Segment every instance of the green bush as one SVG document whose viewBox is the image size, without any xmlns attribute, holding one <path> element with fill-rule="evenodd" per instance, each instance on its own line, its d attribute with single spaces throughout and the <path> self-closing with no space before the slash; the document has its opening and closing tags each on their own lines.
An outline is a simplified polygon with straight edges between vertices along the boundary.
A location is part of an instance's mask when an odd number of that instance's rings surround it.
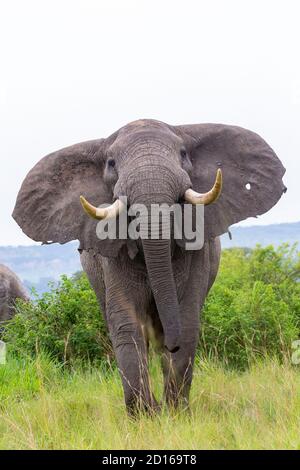
<svg viewBox="0 0 300 470">
<path fill-rule="evenodd" d="M 284 245 L 276 250 L 272 247 L 258 247 L 253 250 L 233 249 L 223 251 L 220 271 L 204 307 L 201 320 L 202 326 L 199 345 L 199 354 L 217 359 L 232 367 L 245 369 L 255 358 L 267 355 L 274 355 L 281 359 L 290 353 L 292 341 L 299 337 L 300 323 L 300 259 L 295 247 Z M 6 325 L 3 339 L 8 342 L 9 350 L 12 354 L 23 357 L 27 355 L 34 356 L 40 349 L 63 363 L 71 363 L 78 360 L 93 362 L 112 358 L 111 348 L 104 322 L 97 303 L 96 297 L 88 282 L 87 277 L 83 274 L 68 278 L 63 276 L 58 286 L 52 285 L 49 291 L 27 304 L 20 302 L 17 307 L 18 314 Z"/>
<path fill-rule="evenodd" d="M 5 328 L 4 339 L 8 344 L 9 353 L 20 356 L 26 355 L 33 356 L 40 350 L 49 354 L 63 363 L 72 362 L 79 359 L 92 362 L 111 356 L 111 348 L 103 318 L 100 313 L 95 294 L 91 288 L 85 274 L 80 275 L 76 274 L 71 279 L 63 275 L 58 286 L 52 285 L 49 292 L 42 294 L 39 298 L 36 294 L 32 302 L 27 303 L 19 301 L 17 305 L 17 313 Z"/>
<path fill-rule="evenodd" d="M 292 341 L 299 337 L 300 319 L 300 261 L 295 246 L 283 245 L 276 250 L 271 246 L 264 248 L 258 246 L 253 250 L 234 249 L 223 251 L 219 275 L 207 299 L 202 315 L 202 325 L 199 349 L 208 356 L 216 358 L 229 365 L 240 368 L 245 368 L 255 357 L 267 355 L 275 355 L 281 359 L 290 353 Z"/>
</svg>

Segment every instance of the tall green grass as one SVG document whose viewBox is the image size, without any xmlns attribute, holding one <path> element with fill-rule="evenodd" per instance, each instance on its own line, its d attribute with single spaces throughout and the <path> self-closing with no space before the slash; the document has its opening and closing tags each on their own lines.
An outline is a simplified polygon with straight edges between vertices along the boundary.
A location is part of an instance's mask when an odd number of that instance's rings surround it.
<svg viewBox="0 0 300 470">
<path fill-rule="evenodd" d="M 114 369 L 87 367 L 83 370 L 79 366 L 69 371 L 45 356 L 40 355 L 36 359 L 23 362 L 9 357 L 8 364 L 0 366 L 0 449 L 233 449 L 300 449 L 300 369 L 287 363 L 279 363 L 277 359 L 267 359 L 252 365 L 250 369 L 242 373 L 231 371 L 211 362 L 199 362 L 196 366 L 191 395 L 191 412 L 170 412 L 165 409 L 155 418 L 142 415 L 134 421 L 127 416 L 123 402 L 122 389 L 118 372 Z M 154 361 L 151 365 L 152 386 L 157 396 L 162 396 L 162 380 L 158 363 Z"/>
</svg>

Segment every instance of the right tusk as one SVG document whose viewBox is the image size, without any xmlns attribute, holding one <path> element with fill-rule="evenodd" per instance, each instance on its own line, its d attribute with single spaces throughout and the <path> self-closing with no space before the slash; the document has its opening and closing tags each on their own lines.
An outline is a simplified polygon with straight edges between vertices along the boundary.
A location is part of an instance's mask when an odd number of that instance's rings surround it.
<svg viewBox="0 0 300 470">
<path fill-rule="evenodd" d="M 115 218 L 122 212 L 125 207 L 124 203 L 118 199 L 112 204 L 109 206 L 105 208 L 98 208 L 89 203 L 83 196 L 80 196 L 80 201 L 83 208 L 86 213 L 91 217 L 98 220 L 108 219 Z"/>
<path fill-rule="evenodd" d="M 186 190 L 185 195 L 185 199 L 188 203 L 195 204 L 199 204 L 208 205 L 214 202 L 218 199 L 221 194 L 222 190 L 222 170 L 218 168 L 215 182 L 211 190 L 206 193 L 199 193 L 191 189 Z"/>
</svg>

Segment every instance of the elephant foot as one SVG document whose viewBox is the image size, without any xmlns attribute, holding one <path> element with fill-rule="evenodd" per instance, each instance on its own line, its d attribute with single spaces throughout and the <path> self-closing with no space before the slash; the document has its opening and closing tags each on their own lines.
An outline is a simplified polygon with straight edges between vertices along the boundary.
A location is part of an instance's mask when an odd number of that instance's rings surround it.
<svg viewBox="0 0 300 470">
<path fill-rule="evenodd" d="M 152 417 L 154 417 L 158 415 L 161 411 L 161 406 L 153 397 L 153 399 L 145 401 L 146 400 L 134 400 L 126 401 L 126 409 L 128 414 L 130 418 L 135 420 L 140 417 L 140 416 L 145 415 Z"/>
</svg>

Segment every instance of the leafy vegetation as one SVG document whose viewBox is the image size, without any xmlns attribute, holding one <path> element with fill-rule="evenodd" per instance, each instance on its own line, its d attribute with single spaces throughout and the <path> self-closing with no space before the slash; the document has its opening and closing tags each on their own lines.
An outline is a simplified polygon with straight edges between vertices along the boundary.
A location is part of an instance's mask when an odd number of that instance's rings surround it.
<svg viewBox="0 0 300 470">
<path fill-rule="evenodd" d="M 300 258 L 295 246 L 283 245 L 276 250 L 271 246 L 263 248 L 258 246 L 253 250 L 236 249 L 223 251 L 220 271 L 216 282 L 209 295 L 204 308 L 202 319 L 202 328 L 200 342 L 200 350 L 210 357 L 213 357 L 228 365 L 239 368 L 244 368 L 259 356 L 274 355 L 281 359 L 290 354 L 292 342 L 299 337 L 300 329 Z"/>
<path fill-rule="evenodd" d="M 3 338 L 7 343 L 10 354 L 20 358 L 33 357 L 41 350 L 47 353 L 52 357 L 64 364 L 77 361 L 98 362 L 102 360 L 107 361 L 111 355 L 111 348 L 106 329 L 94 292 L 91 288 L 86 276 L 77 274 L 72 277 L 62 276 L 59 285 L 53 284 L 49 291 L 40 296 L 36 295 L 35 300 L 29 303 L 18 302 L 16 315 L 6 326 Z"/>
<path fill-rule="evenodd" d="M 221 265 L 217 280 L 209 295 L 203 311 L 199 350 L 200 356 L 220 361 L 225 365 L 239 369 L 246 369 L 255 359 L 268 355 L 276 356 L 280 360 L 290 354 L 292 342 L 299 338 L 300 324 L 300 259 L 295 247 L 283 245 L 277 249 L 257 247 L 253 250 L 234 249 L 223 251 Z M 32 303 L 19 303 L 17 307 L 18 313 L 5 329 L 4 338 L 7 341 L 10 353 L 19 358 L 34 357 L 38 351 L 43 351 L 61 363 L 73 364 L 79 360 L 90 363 L 110 363 L 112 357 L 110 343 L 102 315 L 100 315 L 96 297 L 88 282 L 87 277 L 83 274 L 70 278 L 63 276 L 59 285 L 53 285 L 49 292 L 36 297 Z"/>
</svg>

